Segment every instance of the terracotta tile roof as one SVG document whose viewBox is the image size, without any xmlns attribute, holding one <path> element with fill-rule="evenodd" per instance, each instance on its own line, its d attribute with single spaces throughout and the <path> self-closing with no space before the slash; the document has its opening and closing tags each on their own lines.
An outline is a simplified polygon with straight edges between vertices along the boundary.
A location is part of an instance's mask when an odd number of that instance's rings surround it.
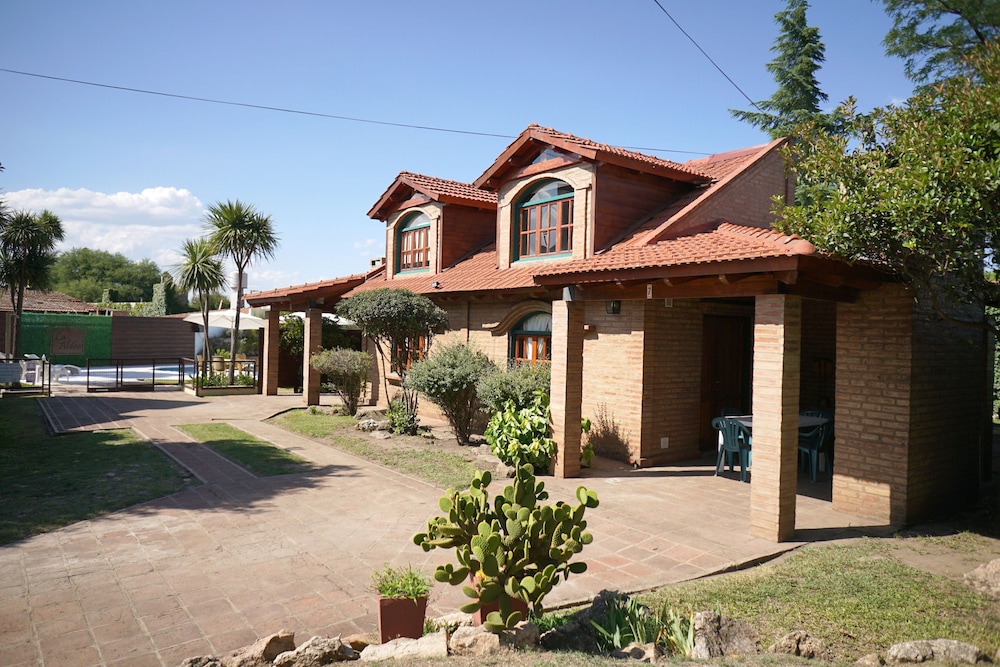
<svg viewBox="0 0 1000 667">
<path fill-rule="evenodd" d="M 396 288 L 404 288 L 421 294 L 467 292 L 527 288 L 536 287 L 532 277 L 537 267 L 533 265 L 518 266 L 503 270 L 497 268 L 496 244 L 490 244 L 471 254 L 467 258 L 436 274 L 424 273 L 413 274 L 388 280 L 384 274 L 373 277 L 351 291 L 346 296 L 368 290 L 387 287 Z M 435 281 L 439 283 L 438 289 L 432 285 Z"/>
<path fill-rule="evenodd" d="M 366 277 L 372 274 L 374 270 L 366 274 L 358 274 L 298 285 L 245 294 L 244 297 L 253 307 L 286 302 L 304 298 L 310 293 L 326 293 L 331 296 L 338 296 L 355 285 L 364 281 Z"/>
<path fill-rule="evenodd" d="M 795 235 L 788 235 L 765 229 L 722 223 L 715 230 L 641 246 L 620 246 L 596 257 L 546 265 L 535 270 L 533 274 L 540 277 L 584 273 L 591 274 L 594 281 L 607 279 L 606 273 L 619 270 L 716 264 L 730 261 L 813 255 L 817 252 L 811 243 Z"/>
<path fill-rule="evenodd" d="M 435 201 L 446 203 L 463 203 L 483 208 L 497 208 L 497 194 L 467 183 L 423 175 L 406 171 L 401 171 L 368 212 L 368 217 L 385 220 L 392 205 L 406 200 L 415 192 L 423 194 Z"/>
<path fill-rule="evenodd" d="M 711 176 L 715 179 L 722 179 L 741 168 L 764 152 L 768 151 L 775 145 L 784 141 L 780 141 L 767 144 L 759 145 L 713 155 L 687 161 L 685 164 L 691 167 Z"/>
<path fill-rule="evenodd" d="M 644 172 L 659 173 L 682 181 L 694 183 L 706 183 L 712 181 L 712 176 L 697 167 L 594 141 L 558 131 L 554 129 L 532 124 L 522 132 L 480 177 L 474 181 L 474 186 L 485 187 L 513 167 L 512 160 L 514 156 L 534 152 L 539 144 L 547 144 L 592 160 L 598 160 L 630 167 Z"/>
<path fill-rule="evenodd" d="M 74 313 L 84 314 L 96 312 L 98 308 L 91 304 L 71 296 L 55 291 L 45 291 L 26 289 L 24 296 L 24 311 L 31 312 Z M 8 292 L 3 292 L 0 296 L 0 311 L 12 311 Z"/>
</svg>

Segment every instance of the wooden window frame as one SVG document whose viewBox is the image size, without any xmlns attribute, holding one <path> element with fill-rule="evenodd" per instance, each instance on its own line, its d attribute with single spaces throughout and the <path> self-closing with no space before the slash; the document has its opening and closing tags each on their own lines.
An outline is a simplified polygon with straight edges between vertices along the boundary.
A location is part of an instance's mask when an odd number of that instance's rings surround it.
<svg viewBox="0 0 1000 667">
<path fill-rule="evenodd" d="M 512 332 L 513 337 L 512 348 L 512 361 L 519 364 L 526 363 L 533 367 L 537 364 L 551 364 L 551 332 Z M 531 355 L 524 355 L 525 346 L 529 346 L 533 349 Z"/>
<path fill-rule="evenodd" d="M 404 365 L 407 371 L 416 363 L 420 361 L 426 356 L 429 346 L 429 336 L 421 335 L 416 339 L 416 345 L 411 345 L 407 340 L 407 352 Z M 398 350 L 394 347 L 391 353 L 391 360 L 390 358 L 391 370 L 398 375 L 401 369 L 397 359 L 398 355 Z"/>
<path fill-rule="evenodd" d="M 397 237 L 397 265 L 396 272 L 424 270 L 430 267 L 430 224 L 429 219 L 420 221 L 420 217 L 427 218 L 426 214 L 420 213 L 409 216 L 408 220 L 401 225 Z"/>
<path fill-rule="evenodd" d="M 516 259 L 530 259 L 548 257 L 571 253 L 573 248 L 573 230 L 574 202 L 575 192 L 565 194 L 537 201 L 525 202 L 516 208 L 516 239 L 515 243 Z"/>
</svg>

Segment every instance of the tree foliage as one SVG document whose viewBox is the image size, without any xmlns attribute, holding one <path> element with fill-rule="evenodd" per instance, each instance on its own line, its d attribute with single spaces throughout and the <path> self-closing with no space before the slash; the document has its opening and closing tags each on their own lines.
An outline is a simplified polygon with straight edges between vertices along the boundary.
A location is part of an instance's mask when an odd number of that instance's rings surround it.
<svg viewBox="0 0 1000 667">
<path fill-rule="evenodd" d="M 359 404 L 364 392 L 372 366 L 372 358 L 368 353 L 344 348 L 324 349 L 310 358 L 310 365 L 328 379 L 341 399 L 348 414 L 354 416 L 357 412 Z"/>
<path fill-rule="evenodd" d="M 52 283 L 53 289 L 91 303 L 100 301 L 104 290 L 108 290 L 111 302 L 149 302 L 153 296 L 153 286 L 161 281 L 161 271 L 154 262 L 148 259 L 133 261 L 121 254 L 87 248 L 75 248 L 59 254 L 52 269 Z"/>
<path fill-rule="evenodd" d="M 494 367 L 493 371 L 481 378 L 477 385 L 477 393 L 482 404 L 491 414 L 504 410 L 507 403 L 512 402 L 517 409 L 527 407 L 533 402 L 536 391 L 550 393 L 551 369 L 549 364 L 537 363 L 533 365 L 528 363 L 517 363 L 505 368 Z"/>
<path fill-rule="evenodd" d="M 426 396 L 441 409 L 459 443 L 463 445 L 469 444 L 473 426 L 480 410 L 477 394 L 477 382 L 495 367 L 486 355 L 462 343 L 457 342 L 441 346 L 426 358 L 413 365 L 407 374 L 406 382 L 409 387 Z"/>
<path fill-rule="evenodd" d="M 217 202 L 208 208 L 205 219 L 206 228 L 209 234 L 209 240 L 216 253 L 227 256 L 233 263 L 237 272 L 236 303 L 232 306 L 235 310 L 235 324 L 231 334 L 230 348 L 231 356 L 236 354 L 240 314 L 243 298 L 243 279 L 247 267 L 255 260 L 273 258 L 279 242 L 277 235 L 274 231 L 271 217 L 258 211 L 255 206 L 241 202 L 241 200 Z M 235 365 L 230 365 L 229 372 L 231 385 L 235 379 Z"/>
<path fill-rule="evenodd" d="M 1000 0 L 882 0 L 886 12 L 893 21 L 893 25 L 883 41 L 887 55 L 902 57 L 905 61 L 905 73 L 915 83 L 928 84 L 964 73 L 966 56 L 981 48 L 988 42 L 1000 38 Z"/>
<path fill-rule="evenodd" d="M 304 348 L 304 319 L 294 315 L 289 315 L 281 319 L 279 330 L 279 347 L 292 355 L 302 355 Z M 341 326 L 336 321 L 323 317 L 321 329 L 321 342 L 320 347 L 324 349 L 341 348 L 351 347 L 351 342 Z"/>
<path fill-rule="evenodd" d="M 837 110 L 828 114 L 821 111 L 820 104 L 829 98 L 820 88 L 816 75 L 825 59 L 825 47 L 821 40 L 818 28 L 809 26 L 806 17 L 808 2 L 804 0 L 788 0 L 786 8 L 774 16 L 780 34 L 770 50 L 777 55 L 767 66 L 778 86 L 771 98 L 756 103 L 757 110 L 729 110 L 733 116 L 765 131 L 773 138 L 785 137 L 792 128 L 806 122 L 814 122 L 820 129 L 835 130 L 842 118 Z"/>
<path fill-rule="evenodd" d="M 373 340 L 379 352 L 385 386 L 389 386 L 386 359 L 390 359 L 394 368 L 400 369 L 400 374 L 406 376 L 406 361 L 421 335 L 427 337 L 438 331 L 446 330 L 448 326 L 448 314 L 426 297 L 404 289 L 381 288 L 363 292 L 345 299 L 336 305 L 338 315 L 355 323 L 367 337 Z M 410 401 L 404 385 L 403 399 Z M 407 406 L 415 410 L 415 405 Z"/>
<path fill-rule="evenodd" d="M 39 213 L 21 210 L 13 212 L 5 212 L 0 218 L 0 283 L 9 294 L 15 321 L 12 349 L 15 357 L 21 354 L 21 327 L 24 293 L 28 287 L 35 289 L 49 289 L 51 281 L 51 270 L 56 257 L 55 245 L 65 237 L 61 221 L 56 215 L 46 209 Z"/>
<path fill-rule="evenodd" d="M 957 76 L 912 97 L 904 107 L 879 108 L 868 114 L 850 112 L 847 136 L 830 136 L 805 127 L 798 132 L 798 141 L 789 145 L 786 156 L 814 190 L 816 200 L 789 207 L 778 201 L 776 209 L 783 231 L 801 234 L 821 249 L 851 260 L 873 260 L 918 287 L 917 293 L 934 294 L 928 287 L 946 282 L 952 299 L 959 303 L 1000 303 L 995 283 L 984 272 L 984 264 L 995 260 L 996 245 L 1000 235 L 1000 47 L 992 45 L 969 61 L 975 76 Z"/>
<path fill-rule="evenodd" d="M 206 238 L 184 240 L 181 249 L 181 262 L 174 267 L 173 278 L 175 284 L 185 291 L 194 291 L 198 297 L 199 309 L 202 315 L 203 335 L 205 340 L 204 353 L 208 354 L 209 307 L 211 294 L 225 285 L 226 279 L 222 265 L 211 244 Z"/>
</svg>

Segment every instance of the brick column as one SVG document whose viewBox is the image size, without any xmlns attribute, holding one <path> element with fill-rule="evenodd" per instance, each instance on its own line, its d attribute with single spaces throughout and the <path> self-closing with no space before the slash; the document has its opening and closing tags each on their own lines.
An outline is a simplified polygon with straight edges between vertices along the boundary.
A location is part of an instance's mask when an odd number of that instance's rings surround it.
<svg viewBox="0 0 1000 667">
<path fill-rule="evenodd" d="M 263 375 L 265 395 L 276 395 L 278 388 L 278 370 L 280 327 L 280 309 L 276 306 L 271 306 L 268 314 L 264 337 L 264 343 L 261 357 L 263 364 L 261 371 Z"/>
<path fill-rule="evenodd" d="M 322 320 L 322 311 L 315 308 L 308 308 L 306 312 L 306 317 L 304 329 L 303 360 L 303 395 L 306 405 L 318 405 L 320 401 L 320 373 L 314 370 L 309 362 L 311 356 L 321 350 Z"/>
<path fill-rule="evenodd" d="M 584 303 L 568 301 L 554 301 L 552 310 L 551 412 L 554 438 L 558 446 L 557 455 L 552 465 L 553 472 L 558 478 L 577 477 L 580 471 L 581 427 L 581 412 L 583 367 Z"/>
<path fill-rule="evenodd" d="M 796 296 L 768 295 L 756 297 L 755 313 L 753 363 L 753 396 L 752 469 L 750 523 L 750 534 L 777 542 L 791 539 L 794 535 L 797 485 L 798 424 L 801 342 L 801 298 Z"/>
</svg>

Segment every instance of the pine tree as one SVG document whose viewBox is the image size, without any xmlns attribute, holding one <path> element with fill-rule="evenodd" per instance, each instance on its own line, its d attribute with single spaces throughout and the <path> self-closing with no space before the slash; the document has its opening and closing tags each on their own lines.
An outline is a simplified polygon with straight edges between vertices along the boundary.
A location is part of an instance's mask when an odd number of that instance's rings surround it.
<svg viewBox="0 0 1000 667">
<path fill-rule="evenodd" d="M 806 19 L 808 0 L 788 0 L 786 8 L 774 16 L 779 29 L 779 35 L 771 49 L 777 56 L 766 66 L 779 86 L 771 98 L 754 104 L 757 110 L 729 110 L 734 117 L 762 129 L 773 138 L 786 136 L 792 128 L 804 122 L 813 121 L 822 129 L 835 132 L 840 120 L 840 112 L 822 113 L 819 106 L 829 98 L 821 91 L 816 74 L 825 59 L 825 47 L 821 40 L 818 28 L 809 26 Z"/>
</svg>

